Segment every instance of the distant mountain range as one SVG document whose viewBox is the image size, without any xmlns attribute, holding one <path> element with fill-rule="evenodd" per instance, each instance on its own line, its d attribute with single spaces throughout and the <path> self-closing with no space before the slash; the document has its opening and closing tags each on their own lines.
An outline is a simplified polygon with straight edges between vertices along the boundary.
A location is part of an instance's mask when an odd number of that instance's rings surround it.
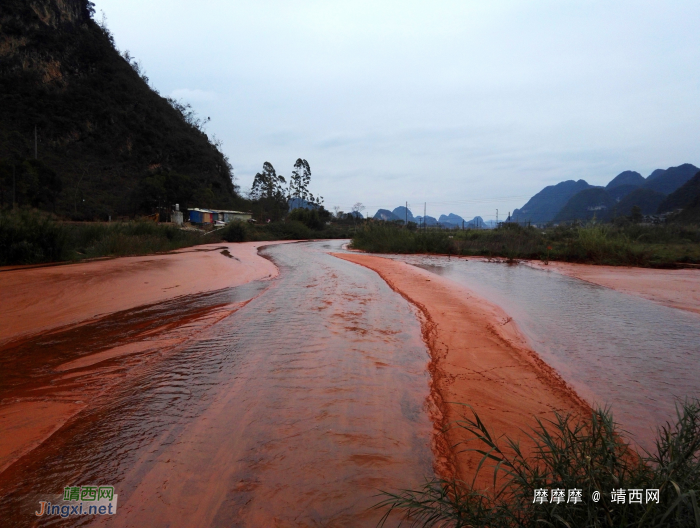
<svg viewBox="0 0 700 528">
<path fill-rule="evenodd" d="M 506 221 L 537 225 L 596 219 L 606 221 L 618 216 L 630 216 L 633 207 L 639 206 L 643 215 L 663 213 L 682 208 L 692 208 L 700 217 L 700 168 L 688 163 L 679 166 L 654 170 L 646 179 L 638 172 L 629 170 L 618 174 L 605 186 L 594 186 L 581 179 L 577 181 L 569 180 L 546 187 L 536 194 L 521 209 L 516 209 Z M 403 223 L 407 220 L 416 224 L 454 229 L 463 228 L 492 228 L 496 226 L 496 221 L 485 221 L 479 215 L 469 220 L 452 213 L 435 218 L 430 216 L 415 216 L 403 205 L 392 210 L 379 209 L 373 217 L 378 220 Z"/>
<path fill-rule="evenodd" d="M 404 206 L 400 206 L 391 211 L 384 209 L 379 209 L 375 214 L 373 218 L 378 220 L 389 221 L 398 221 L 402 223 L 409 222 L 413 222 L 420 225 L 433 226 L 439 225 L 442 227 L 450 229 L 464 228 L 481 228 L 492 227 L 479 216 L 467 221 L 460 216 L 452 213 L 448 215 L 441 215 L 438 220 L 430 216 L 415 216 Z"/>
<path fill-rule="evenodd" d="M 625 171 L 617 175 L 604 187 L 590 185 L 584 180 L 562 182 L 545 188 L 534 196 L 521 208 L 514 211 L 510 218 L 513 222 L 538 224 L 566 222 L 596 218 L 602 220 L 608 220 L 616 216 L 628 216 L 634 206 L 639 206 L 644 215 L 664 212 L 663 204 L 667 196 L 679 189 L 696 175 L 700 169 L 691 164 L 684 164 L 680 166 L 654 170 L 646 179 L 636 171 Z"/>
</svg>

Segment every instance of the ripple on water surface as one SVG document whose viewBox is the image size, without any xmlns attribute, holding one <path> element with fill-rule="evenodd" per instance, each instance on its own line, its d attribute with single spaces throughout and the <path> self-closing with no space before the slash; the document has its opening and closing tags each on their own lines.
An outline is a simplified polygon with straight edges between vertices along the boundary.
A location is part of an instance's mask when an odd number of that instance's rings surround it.
<svg viewBox="0 0 700 528">
<path fill-rule="evenodd" d="M 0 507 L 4 519 L 24 519 L 33 506 L 24 499 L 42 491 L 58 493 L 68 484 L 115 484 L 119 497 L 119 513 L 108 520 L 108 524 L 123 526 L 372 526 L 380 515 L 367 509 L 377 501 L 376 490 L 418 486 L 432 472 L 431 425 L 425 407 L 428 394 L 427 355 L 414 309 L 370 270 L 327 255 L 321 242 L 272 246 L 263 251 L 281 268 L 281 274 L 262 294 L 162 360 L 149 363 L 140 374 L 97 400 L 38 449 L 0 477 L 0 495 L 7 497 Z M 82 525 L 90 519 L 68 519 L 54 524 Z M 332 243 L 330 249 L 338 250 L 341 243 Z"/>
</svg>

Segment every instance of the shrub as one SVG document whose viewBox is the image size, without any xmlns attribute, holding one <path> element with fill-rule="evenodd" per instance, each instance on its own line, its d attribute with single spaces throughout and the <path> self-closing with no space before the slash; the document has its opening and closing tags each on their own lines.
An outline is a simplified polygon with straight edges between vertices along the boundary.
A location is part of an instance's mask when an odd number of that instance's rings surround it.
<svg viewBox="0 0 700 528">
<path fill-rule="evenodd" d="M 311 229 L 320 230 L 324 228 L 325 222 L 331 215 L 324 209 L 325 215 L 317 209 L 296 208 L 289 213 L 287 219 L 291 221 L 299 221 Z"/>
<path fill-rule="evenodd" d="M 578 528 L 617 527 L 639 528 L 646 527 L 700 528 L 700 400 L 687 401 L 678 411 L 676 422 L 659 428 L 655 453 L 640 455 L 624 442 L 609 410 L 596 410 L 587 421 L 557 414 L 553 421 L 538 420 L 529 437 L 535 443 L 531 456 L 526 457 L 516 441 L 494 437 L 475 412 L 454 425 L 466 429 L 478 444 L 473 450 L 483 456 L 471 484 L 456 480 L 429 480 L 421 490 L 404 490 L 398 493 L 383 492 L 386 499 L 375 507 L 389 509 L 380 522 L 381 526 L 393 510 L 402 511 L 412 526 L 429 526 L 511 528 L 533 528 L 542 526 Z M 620 489 L 659 489 L 659 503 L 630 504 L 628 500 L 621 504 L 611 502 L 611 491 Z M 554 502 L 533 503 L 534 491 L 540 489 L 581 489 L 583 502 L 558 504 Z M 478 490 L 474 485 L 480 470 L 487 466 L 493 468 L 493 487 L 491 491 Z M 591 498 L 594 491 L 600 492 L 600 502 L 594 502 Z"/>
<path fill-rule="evenodd" d="M 224 240 L 228 242 L 242 242 L 247 240 L 248 231 L 247 226 L 244 222 L 240 221 L 232 221 L 222 230 L 221 237 Z"/>
<path fill-rule="evenodd" d="M 0 265 L 19 264 L 31 264 L 63 260 L 66 250 L 66 232 L 62 225 L 54 221 L 50 215 L 34 210 L 23 209 L 16 211 L 8 211 L 0 212 Z"/>
</svg>

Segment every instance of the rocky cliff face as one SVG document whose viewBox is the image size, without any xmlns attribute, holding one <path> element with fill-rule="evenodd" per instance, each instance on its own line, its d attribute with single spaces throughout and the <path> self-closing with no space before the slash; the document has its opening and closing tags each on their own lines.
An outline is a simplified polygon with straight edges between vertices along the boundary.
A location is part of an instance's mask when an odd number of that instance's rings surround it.
<svg viewBox="0 0 700 528">
<path fill-rule="evenodd" d="M 61 59 L 62 49 L 51 49 L 41 44 L 49 44 L 51 33 L 77 31 L 81 26 L 89 21 L 92 10 L 92 4 L 83 0 L 31 0 L 27 1 L 5 0 L 0 10 L 0 59 L 5 72 L 13 70 L 31 71 L 39 73 L 43 83 L 63 80 Z"/>
</svg>

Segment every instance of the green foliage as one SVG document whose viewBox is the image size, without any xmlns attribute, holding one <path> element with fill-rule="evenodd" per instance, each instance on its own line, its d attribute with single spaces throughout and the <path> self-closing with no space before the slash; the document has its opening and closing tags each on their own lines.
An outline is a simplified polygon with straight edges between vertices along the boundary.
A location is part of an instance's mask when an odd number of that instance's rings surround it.
<svg viewBox="0 0 700 528">
<path fill-rule="evenodd" d="M 237 220 L 229 223 L 222 230 L 220 235 L 223 240 L 229 242 L 242 242 L 249 240 L 248 229 L 246 223 Z"/>
<path fill-rule="evenodd" d="M 50 215 L 33 211 L 28 209 L 22 209 L 13 212 L 9 211 L 0 212 L 0 265 L 23 264 L 31 264 L 63 260 L 67 252 L 67 233 L 60 225 L 53 221 Z"/>
<path fill-rule="evenodd" d="M 42 161 L 33 159 L 0 160 L 0 206 L 12 206 L 13 196 L 17 205 L 51 210 L 55 210 L 57 199 L 63 188 L 62 181 L 55 171 L 45 165 Z"/>
<path fill-rule="evenodd" d="M 51 216 L 43 212 L 23 208 L 15 211 L 7 210 L 0 213 L 0 265 L 21 264 L 30 264 L 111 256 L 139 255 L 166 251 L 208 242 L 199 233 L 184 231 L 172 225 L 158 224 L 151 222 L 75 223 L 58 222 Z"/>
<path fill-rule="evenodd" d="M 616 203 L 603 188 L 596 187 L 583 190 L 573 196 L 559 212 L 554 219 L 555 222 L 587 221 L 592 219 L 597 216 L 606 215 L 615 208 Z"/>
<path fill-rule="evenodd" d="M 471 483 L 431 479 L 419 490 L 404 490 L 398 493 L 382 492 L 386 499 L 375 507 L 388 510 L 379 525 L 383 524 L 393 509 L 403 513 L 411 526 L 429 527 L 438 526 L 449 527 L 532 528 L 543 526 L 570 528 L 658 527 L 681 528 L 700 527 L 700 400 L 687 401 L 678 411 L 676 422 L 659 428 L 655 453 L 638 455 L 622 438 L 609 410 L 595 410 L 588 420 L 556 414 L 552 421 L 538 419 L 528 435 L 535 447 L 526 455 L 517 442 L 507 437 L 496 437 L 483 423 L 475 412 L 452 425 L 466 430 L 477 446 L 461 445 L 462 449 L 483 455 Z M 660 503 L 626 504 L 611 503 L 611 491 L 620 489 L 660 489 Z M 579 503 L 532 503 L 535 489 L 581 489 L 583 502 Z M 493 470 L 493 487 L 489 490 L 476 489 L 478 473 L 486 469 Z M 590 500 L 594 491 L 601 492 L 601 501 Z"/>
<path fill-rule="evenodd" d="M 288 197 L 294 199 L 304 200 L 310 204 L 320 205 L 323 201 L 323 197 L 316 197 L 310 192 L 308 188 L 310 182 L 311 172 L 309 163 L 304 159 L 298 158 L 295 163 L 290 179 Z"/>
<path fill-rule="evenodd" d="M 299 221 L 311 229 L 320 230 L 324 228 L 325 224 L 330 218 L 330 213 L 321 206 L 313 209 L 302 208 L 298 208 L 291 211 L 286 219 L 293 221 Z"/>
<path fill-rule="evenodd" d="M 559 226 L 543 230 L 511 224 L 504 224 L 496 230 L 456 230 L 448 231 L 433 229 L 412 231 L 392 224 L 375 222 L 357 230 L 353 237 L 352 244 L 355 248 L 377 253 L 431 253 L 494 257 L 509 259 L 552 260 L 582 263 L 674 268 L 689 264 L 700 263 L 700 228 L 691 225 L 669 224 L 651 226 L 631 223 L 628 219 L 619 219 L 615 225 L 592 223 L 586 226 Z"/>
<path fill-rule="evenodd" d="M 90 3 L 81 1 L 79 11 L 74 9 L 74 2 L 28 2 L 20 0 L 5 0 L 0 15 L 0 30 L 6 43 L 0 70 L 0 161 L 23 172 L 24 179 L 17 173 L 18 201 L 22 204 L 39 207 L 76 220 L 91 220 L 143 212 L 152 213 L 157 196 L 185 207 L 213 207 L 225 209 L 247 209 L 234 188 L 232 166 L 220 150 L 220 143 L 208 137 L 201 121 L 187 105 L 164 98 L 150 87 L 139 63 L 126 53 L 120 55 L 107 28 L 92 21 Z M 49 193 L 41 195 L 33 192 L 32 178 L 46 179 L 47 174 L 24 162 L 34 157 L 34 127 L 37 131 L 39 161 L 56 176 L 56 185 L 40 184 Z M 9 204 L 7 170 L 0 169 L 0 201 Z"/>
<path fill-rule="evenodd" d="M 643 215 L 652 215 L 656 213 L 660 203 L 664 200 L 665 195 L 656 191 L 642 188 L 635 190 L 623 197 L 613 209 L 612 216 L 628 216 L 632 214 L 633 207 L 639 207 L 639 212 Z"/>
<path fill-rule="evenodd" d="M 658 212 L 662 213 L 688 207 L 700 203 L 700 171 L 695 176 L 675 191 L 665 198 L 658 208 Z"/>
<path fill-rule="evenodd" d="M 301 222 L 292 220 L 287 222 L 277 222 L 268 224 L 265 228 L 266 233 L 274 239 L 285 240 L 297 240 L 310 239 L 314 237 L 314 235 L 310 229 Z"/>
<path fill-rule="evenodd" d="M 250 196 L 253 201 L 252 208 L 253 212 L 259 221 L 263 222 L 280 220 L 284 217 L 288 210 L 287 193 L 284 186 L 286 182 L 284 177 L 277 174 L 272 164 L 268 162 L 264 162 L 262 171 L 256 174 L 250 192 Z"/>
<path fill-rule="evenodd" d="M 418 231 L 406 229 L 393 223 L 373 222 L 365 225 L 357 230 L 352 239 L 352 247 L 378 253 L 449 253 L 452 247 L 448 232 L 439 230 Z"/>
<path fill-rule="evenodd" d="M 643 218 L 641 206 L 635 205 L 631 207 L 630 218 L 630 220 L 635 223 L 639 223 L 641 222 Z"/>
</svg>

